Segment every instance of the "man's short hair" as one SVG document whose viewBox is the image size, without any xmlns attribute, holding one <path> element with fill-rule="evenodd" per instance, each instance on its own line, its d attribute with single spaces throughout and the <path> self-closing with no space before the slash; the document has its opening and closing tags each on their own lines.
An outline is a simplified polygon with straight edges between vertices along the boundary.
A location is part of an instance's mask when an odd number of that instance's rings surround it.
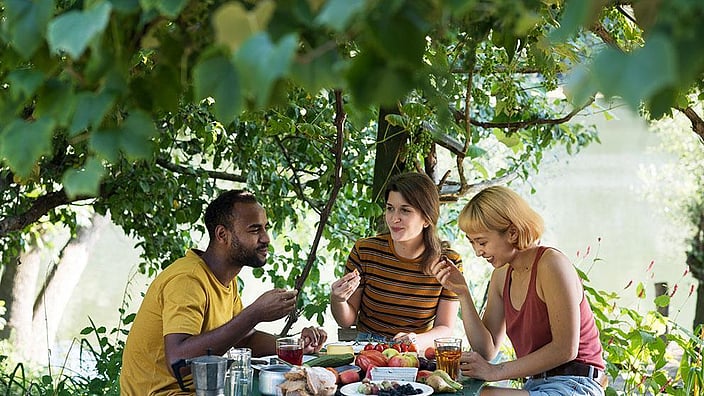
<svg viewBox="0 0 704 396">
<path fill-rule="evenodd" d="M 205 211 L 204 220 L 206 228 L 211 239 L 214 237 L 215 229 L 218 225 L 222 225 L 229 230 L 235 219 L 233 209 L 234 205 L 238 203 L 258 203 L 255 196 L 250 192 L 243 190 L 230 190 L 224 192 L 209 204 Z"/>
</svg>

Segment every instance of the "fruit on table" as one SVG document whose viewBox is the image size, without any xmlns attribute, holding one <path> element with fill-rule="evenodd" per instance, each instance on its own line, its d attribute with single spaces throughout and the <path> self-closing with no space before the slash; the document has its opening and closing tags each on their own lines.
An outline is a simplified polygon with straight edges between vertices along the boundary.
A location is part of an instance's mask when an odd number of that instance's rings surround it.
<svg viewBox="0 0 704 396">
<path fill-rule="evenodd" d="M 380 352 L 381 352 L 389 347 L 387 344 L 383 343 L 377 343 L 374 348 L 376 350 Z"/>
<path fill-rule="evenodd" d="M 383 355 L 388 359 L 400 353 L 397 349 L 392 348 L 388 348 L 383 351 L 382 352 Z"/>
<path fill-rule="evenodd" d="M 379 383 L 378 384 L 364 379 L 357 389 L 357 393 L 365 395 L 389 395 L 408 396 L 415 395 L 423 391 L 414 388 L 412 384 L 406 384 L 402 385 L 395 381 L 384 380 Z"/>
<path fill-rule="evenodd" d="M 422 383 L 426 383 L 427 378 L 433 374 L 433 372 L 429 370 L 419 370 L 417 373 L 416 378 L 416 382 Z"/>
<path fill-rule="evenodd" d="M 439 375 L 434 374 L 427 377 L 425 381 L 426 384 L 432 387 L 435 393 L 454 393 L 459 390 L 449 384 Z"/>
<path fill-rule="evenodd" d="M 429 360 L 432 360 L 436 358 L 436 354 L 435 349 L 434 347 L 428 347 L 424 352 L 424 357 Z"/>
<path fill-rule="evenodd" d="M 347 384 L 356 382 L 360 381 L 359 369 L 350 369 L 343 371 L 338 374 L 339 378 L 339 382 L 342 384 Z"/>
<path fill-rule="evenodd" d="M 367 371 L 370 365 L 381 367 L 387 366 L 388 362 L 387 358 L 380 352 L 375 350 L 362 350 L 357 356 L 355 360 L 355 364 L 360 367 L 363 371 Z"/>
<path fill-rule="evenodd" d="M 449 385 L 457 390 L 462 390 L 463 386 L 462 384 L 458 382 L 453 380 L 444 370 L 435 370 L 431 376 L 429 378 L 433 376 L 437 376 L 443 379 Z"/>
<path fill-rule="evenodd" d="M 418 368 L 421 370 L 435 371 L 437 367 L 436 362 L 435 360 L 429 360 L 424 357 L 420 356 L 418 358 L 419 363 Z"/>
<path fill-rule="evenodd" d="M 403 352 L 391 357 L 388 362 L 388 367 L 419 367 L 419 361 L 415 353 L 409 352 Z"/>
</svg>

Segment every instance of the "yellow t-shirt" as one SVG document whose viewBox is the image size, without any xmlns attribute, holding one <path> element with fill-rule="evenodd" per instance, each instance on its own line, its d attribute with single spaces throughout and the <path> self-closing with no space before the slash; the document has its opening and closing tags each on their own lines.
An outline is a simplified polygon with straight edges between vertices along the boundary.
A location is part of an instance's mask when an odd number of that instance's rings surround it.
<svg viewBox="0 0 704 396">
<path fill-rule="evenodd" d="M 178 333 L 197 335 L 220 327 L 242 311 L 242 302 L 236 287 L 236 278 L 227 287 L 221 284 L 196 252 L 189 250 L 183 258 L 177 260 L 158 275 L 148 289 L 130 330 L 123 353 L 122 368 L 120 379 L 121 395 L 128 396 L 163 395 L 179 395 L 186 394 L 180 388 L 175 378 L 170 372 L 165 358 L 164 343 L 164 335 Z M 185 384 L 193 391 L 192 379 L 190 375 L 184 376 Z M 202 355 L 206 355 L 208 351 L 203 351 Z"/>
</svg>

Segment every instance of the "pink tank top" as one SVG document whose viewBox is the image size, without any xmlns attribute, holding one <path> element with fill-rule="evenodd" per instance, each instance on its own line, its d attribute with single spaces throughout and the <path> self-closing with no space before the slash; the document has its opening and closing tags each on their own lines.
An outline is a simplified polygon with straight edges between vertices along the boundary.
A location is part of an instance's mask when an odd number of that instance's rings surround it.
<svg viewBox="0 0 704 396">
<path fill-rule="evenodd" d="M 511 304 L 510 293 L 511 277 L 513 270 L 510 266 L 506 275 L 503 293 L 503 297 L 506 325 L 506 332 L 513 345 L 518 359 L 540 348 L 550 342 L 552 338 L 546 304 L 538 296 L 536 290 L 536 281 L 537 267 L 543 254 L 548 248 L 540 245 L 537 252 L 531 271 L 530 279 L 526 298 L 520 310 L 516 310 Z M 602 348 L 599 337 L 599 333 L 594 321 L 594 317 L 588 302 L 583 293 L 580 305 L 580 341 L 576 361 L 592 365 L 601 369 L 605 368 L 602 353 Z"/>
</svg>

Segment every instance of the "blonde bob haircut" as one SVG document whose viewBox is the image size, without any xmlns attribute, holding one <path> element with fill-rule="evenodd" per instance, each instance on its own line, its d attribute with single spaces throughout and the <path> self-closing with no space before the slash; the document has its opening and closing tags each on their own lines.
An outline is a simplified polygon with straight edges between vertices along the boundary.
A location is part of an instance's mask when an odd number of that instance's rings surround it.
<svg viewBox="0 0 704 396">
<path fill-rule="evenodd" d="M 511 189 L 501 186 L 493 186 L 482 190 L 473 197 L 465 206 L 459 215 L 458 222 L 460 229 L 467 235 L 479 232 L 496 231 L 503 233 L 509 230 L 511 225 L 515 226 L 517 233 L 516 247 L 522 250 L 537 244 L 541 237 L 544 229 L 544 223 L 542 217 L 529 206 L 527 202 Z"/>
</svg>

